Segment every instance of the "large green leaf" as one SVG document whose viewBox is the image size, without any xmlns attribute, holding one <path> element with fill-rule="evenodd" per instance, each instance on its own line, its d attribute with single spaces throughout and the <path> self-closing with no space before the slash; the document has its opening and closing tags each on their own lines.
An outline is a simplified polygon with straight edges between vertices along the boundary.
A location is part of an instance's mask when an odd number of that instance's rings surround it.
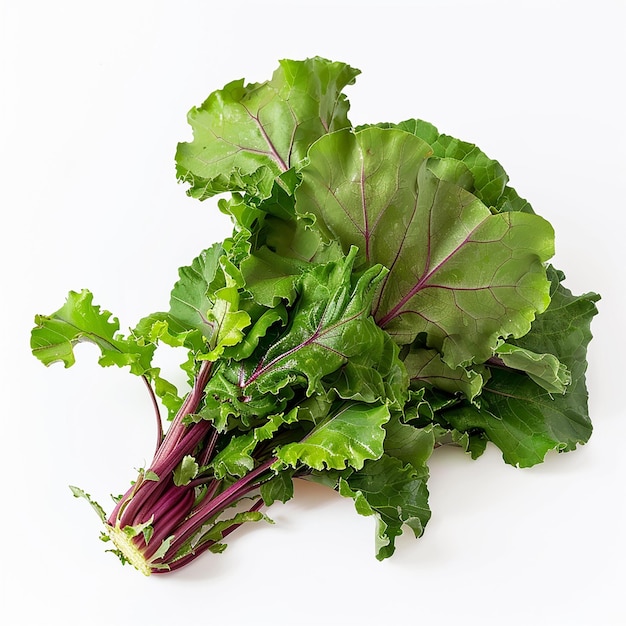
<svg viewBox="0 0 626 626">
<path fill-rule="evenodd" d="M 317 470 L 328 469 L 345 469 L 347 465 L 360 470 L 366 460 L 379 458 L 383 453 L 383 444 L 385 433 L 383 426 L 388 420 L 390 416 L 388 408 L 384 405 L 370 405 L 363 403 L 347 403 L 318 424 L 314 428 L 302 441 L 285 445 L 277 453 L 278 460 L 292 467 L 302 464 Z"/>
<path fill-rule="evenodd" d="M 194 133 L 193 142 L 179 144 L 176 156 L 178 178 L 190 184 L 189 195 L 203 199 L 223 191 L 246 191 L 258 197 L 268 197 L 277 176 L 291 168 L 300 164 L 311 144 L 323 134 L 350 126 L 347 117 L 348 103 L 341 91 L 345 86 L 352 84 L 359 71 L 343 63 L 335 63 L 317 57 L 303 61 L 283 60 L 269 82 L 245 85 L 243 80 L 233 81 L 220 90 L 211 94 L 201 106 L 190 111 L 188 117 Z"/>
<path fill-rule="evenodd" d="M 467 169 L 462 162 L 428 159 L 431 150 L 428 144 L 412 134 L 394 129 L 369 128 L 357 133 L 342 131 L 324 136 L 311 147 L 309 164 L 302 169 L 303 181 L 296 191 L 296 208 L 299 213 L 313 215 L 319 228 L 327 238 L 340 240 L 345 250 L 354 245 L 360 249 L 359 264 L 381 263 L 390 269 L 373 307 L 377 322 L 400 343 L 411 343 L 419 333 L 426 333 L 429 346 L 440 351 L 445 362 L 452 367 L 490 358 L 501 337 L 520 337 L 528 331 L 536 313 L 544 311 L 549 302 L 549 287 L 543 264 L 553 253 L 553 230 L 545 220 L 533 214 L 512 212 L 494 214 L 464 187 Z"/>
<path fill-rule="evenodd" d="M 599 297 L 592 293 L 575 296 L 560 284 L 561 274 L 550 269 L 552 284 L 552 300 L 549 309 L 536 319 L 530 332 L 515 343 L 536 353 L 554 354 L 571 372 L 571 380 L 564 393 L 552 394 L 524 373 L 493 368 L 491 379 L 482 391 L 480 407 L 463 407 L 446 413 L 445 417 L 453 427 L 461 431 L 481 430 L 501 449 L 506 462 L 524 467 L 540 463 L 549 450 L 569 451 L 588 440 L 592 431 L 587 405 L 587 392 L 585 380 L 587 345 L 591 338 L 590 323 L 597 310 L 595 304 Z"/>
</svg>

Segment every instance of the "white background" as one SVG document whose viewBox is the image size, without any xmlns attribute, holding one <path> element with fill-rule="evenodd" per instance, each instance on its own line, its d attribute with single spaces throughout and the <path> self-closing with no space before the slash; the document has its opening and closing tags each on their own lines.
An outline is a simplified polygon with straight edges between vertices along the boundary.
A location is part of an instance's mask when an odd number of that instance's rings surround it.
<svg viewBox="0 0 626 626">
<path fill-rule="evenodd" d="M 1 1 L 0 6 L 0 239 L 2 367 L 0 620 L 8 626 L 50 624 L 411 624 L 625 624 L 625 518 L 624 313 L 626 138 L 624 83 L 626 5 L 623 1 L 565 2 L 422 2 L 216 3 L 196 1 Z M 364 72 L 348 91 L 353 123 L 423 118 L 450 134 L 475 142 L 504 165 L 514 186 L 557 229 L 556 265 L 566 271 L 573 292 L 599 291 L 602 295 L 589 356 L 590 408 L 596 431 L 588 445 L 571 454 L 549 455 L 544 465 L 524 471 L 504 465 L 493 447 L 475 463 L 456 450 L 439 450 L 432 459 L 430 488 L 433 517 L 422 540 L 403 535 L 395 556 L 381 564 L 374 559 L 374 520 L 356 515 L 352 502 L 314 485 L 298 485 L 295 499 L 268 511 L 276 523 L 241 530 L 223 555 L 203 557 L 177 574 L 146 578 L 104 552 L 96 516 L 84 502 L 73 499 L 67 485 L 78 484 L 102 502 L 124 489 L 136 469 L 151 458 L 155 435 L 151 408 L 141 382 L 124 371 L 98 368 L 94 349 L 81 346 L 75 368 L 43 367 L 28 352 L 33 315 L 59 309 L 68 290 L 86 288 L 128 328 L 147 312 L 165 309 L 177 270 L 205 247 L 229 234 L 229 224 L 211 201 L 197 203 L 175 181 L 173 156 L 177 142 L 191 139 L 185 112 L 235 77 L 259 82 L 270 77 L 279 59 L 318 55 L 347 62 Z"/>
</svg>

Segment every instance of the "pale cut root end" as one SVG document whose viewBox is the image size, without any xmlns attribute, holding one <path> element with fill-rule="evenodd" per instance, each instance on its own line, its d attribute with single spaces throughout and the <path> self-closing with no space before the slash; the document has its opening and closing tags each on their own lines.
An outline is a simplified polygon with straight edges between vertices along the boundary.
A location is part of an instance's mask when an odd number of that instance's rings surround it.
<svg viewBox="0 0 626 626">
<path fill-rule="evenodd" d="M 142 553 L 133 542 L 132 538 L 127 535 L 120 527 L 106 525 L 106 532 L 116 547 L 128 562 L 140 572 L 146 576 L 150 576 L 152 572 L 151 566 Z"/>
</svg>

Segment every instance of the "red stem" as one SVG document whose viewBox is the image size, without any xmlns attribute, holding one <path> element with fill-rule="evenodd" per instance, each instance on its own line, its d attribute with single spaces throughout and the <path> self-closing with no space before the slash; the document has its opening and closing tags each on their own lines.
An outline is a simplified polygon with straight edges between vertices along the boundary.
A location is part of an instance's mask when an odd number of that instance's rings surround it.
<svg viewBox="0 0 626 626">
<path fill-rule="evenodd" d="M 168 569 L 155 568 L 151 570 L 153 574 L 170 572 L 179 569 L 188 564 L 214 545 L 215 545 L 216 541 L 207 541 L 198 547 L 192 552 L 168 564 Z M 235 523 L 222 532 L 222 539 L 230 534 L 239 527 L 243 523 Z M 260 497 L 249 510 L 249 512 L 254 512 L 259 510 L 264 504 L 263 500 Z"/>
<path fill-rule="evenodd" d="M 214 516 L 236 502 L 259 485 L 254 482 L 276 462 L 276 458 L 272 457 L 240 479 L 211 500 L 204 500 L 200 505 L 176 530 L 176 537 L 165 556 L 164 561 L 174 556 L 178 550 Z"/>
</svg>

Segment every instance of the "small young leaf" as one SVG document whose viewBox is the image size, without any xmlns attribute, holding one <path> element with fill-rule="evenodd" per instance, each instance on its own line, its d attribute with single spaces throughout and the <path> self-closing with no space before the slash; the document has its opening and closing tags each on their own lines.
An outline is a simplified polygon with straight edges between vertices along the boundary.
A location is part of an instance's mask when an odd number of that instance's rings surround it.
<svg viewBox="0 0 626 626">
<path fill-rule="evenodd" d="M 97 502 L 92 499 L 90 495 L 85 492 L 81 489 L 75 486 L 69 486 L 75 498 L 82 498 L 86 500 L 92 507 L 95 511 L 100 519 L 104 523 L 106 520 L 106 514 L 104 510 Z"/>
<path fill-rule="evenodd" d="M 173 475 L 174 479 L 174 484 L 177 486 L 183 486 L 188 484 L 197 476 L 199 467 L 194 457 L 190 455 L 186 455 L 181 462 L 176 468 Z"/>
<path fill-rule="evenodd" d="M 284 503 L 291 499 L 294 495 L 293 472 L 285 469 L 281 471 L 268 481 L 264 482 L 260 488 L 260 493 L 266 506 L 271 506 L 276 500 Z"/>
<path fill-rule="evenodd" d="M 150 561 L 156 561 L 161 558 L 165 556 L 174 538 L 173 536 L 169 536 L 161 542 L 159 547 L 152 557 Z M 152 568 L 155 565 L 151 563 Z"/>
</svg>

